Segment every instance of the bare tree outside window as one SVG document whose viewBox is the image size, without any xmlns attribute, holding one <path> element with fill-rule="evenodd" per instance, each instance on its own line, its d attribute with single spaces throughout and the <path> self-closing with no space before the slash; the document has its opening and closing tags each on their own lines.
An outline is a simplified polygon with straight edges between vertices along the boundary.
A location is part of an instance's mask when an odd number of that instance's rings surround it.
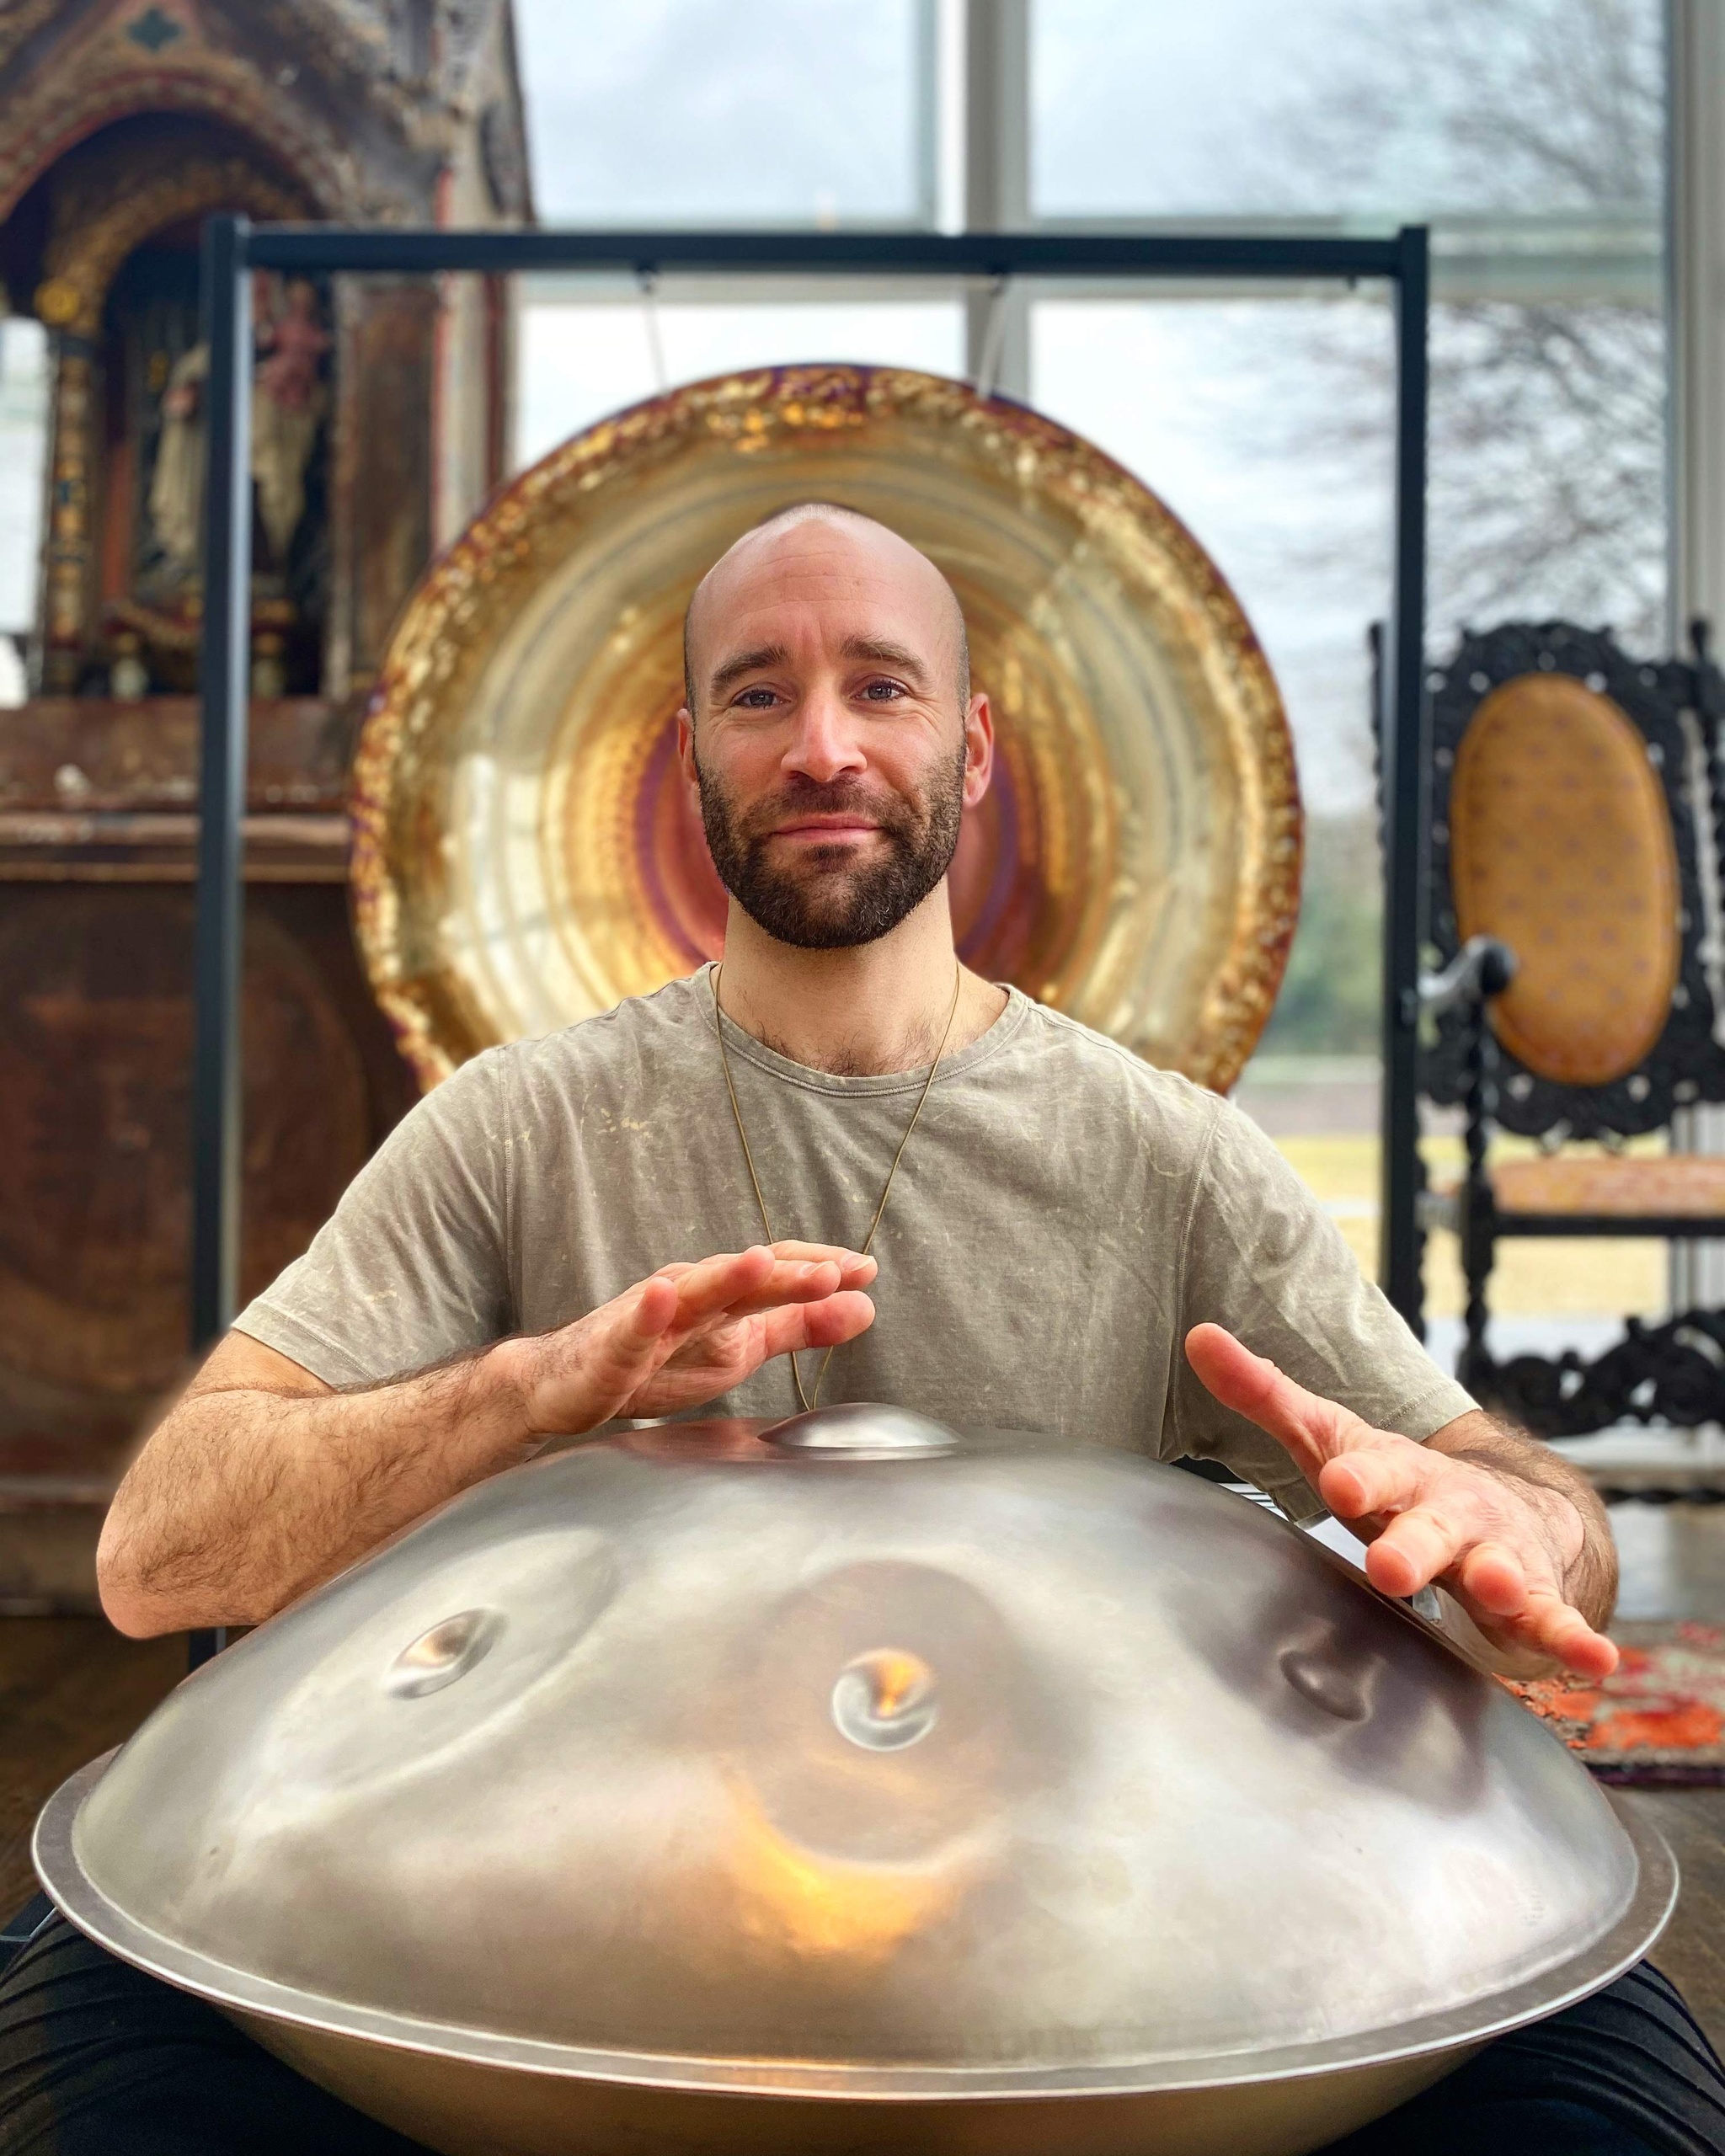
<svg viewBox="0 0 1725 2156">
<path fill-rule="evenodd" d="M 1343 197 L 1416 216 L 1423 195 L 1434 224 L 1428 614 L 1432 648 L 1441 652 L 1463 625 L 1554 615 L 1613 629 L 1632 650 L 1656 651 L 1667 641 L 1668 368 L 1660 256 L 1666 130 L 1664 38 L 1658 10 L 1647 0 L 1423 0 L 1368 15 L 1322 85 L 1290 83 L 1285 115 L 1261 136 L 1290 208 L 1313 210 Z M 1366 977 L 1375 970 L 1376 857 L 1365 818 L 1322 819 L 1313 834 L 1304 918 L 1288 985 L 1265 1044 L 1272 1050 L 1362 1049 L 1375 1031 Z M 1381 468 L 1386 376 L 1383 348 L 1325 310 L 1307 310 L 1307 395 L 1266 414 L 1268 432 L 1297 426 L 1343 457 L 1357 456 L 1362 487 Z M 1355 528 L 1316 523 L 1303 548 L 1318 573 L 1343 574 L 1359 542 Z"/>
<path fill-rule="evenodd" d="M 1633 648 L 1653 648 L 1666 635 L 1667 365 L 1659 255 L 1666 134 L 1664 40 L 1659 11 L 1646 0 L 1423 0 L 1369 14 L 1325 86 L 1291 99 L 1284 123 L 1268 136 L 1297 206 L 1316 206 L 1311 183 L 1408 208 L 1425 193 L 1437 224 L 1432 348 L 1429 617 L 1435 641 L 1463 623 L 1551 613 L 1613 628 Z M 1361 368 L 1379 365 L 1369 347 L 1318 334 L 1311 359 L 1329 393 L 1318 400 L 1319 427 L 1341 445 L 1381 456 L 1377 431 L 1355 428 L 1353 414 L 1380 409 L 1377 397 L 1361 398 Z M 1420 141 L 1408 142 L 1407 115 L 1422 114 Z"/>
</svg>

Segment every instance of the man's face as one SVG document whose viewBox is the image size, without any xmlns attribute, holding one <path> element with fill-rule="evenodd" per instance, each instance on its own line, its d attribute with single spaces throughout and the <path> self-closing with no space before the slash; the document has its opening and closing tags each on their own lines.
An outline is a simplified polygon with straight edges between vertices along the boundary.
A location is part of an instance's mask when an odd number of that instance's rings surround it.
<svg viewBox="0 0 1725 2156">
<path fill-rule="evenodd" d="M 867 943 L 889 932 L 937 886 L 951 862 L 964 806 L 981 798 L 988 782 L 993 738 L 985 696 L 961 704 L 957 639 L 948 593 L 932 565 L 889 532 L 852 521 L 810 517 L 745 541 L 712 576 L 690 621 L 690 656 L 699 715 L 680 714 L 680 748 L 686 779 L 696 788 L 713 863 L 728 889 L 767 934 L 802 948 L 833 948 Z"/>
</svg>

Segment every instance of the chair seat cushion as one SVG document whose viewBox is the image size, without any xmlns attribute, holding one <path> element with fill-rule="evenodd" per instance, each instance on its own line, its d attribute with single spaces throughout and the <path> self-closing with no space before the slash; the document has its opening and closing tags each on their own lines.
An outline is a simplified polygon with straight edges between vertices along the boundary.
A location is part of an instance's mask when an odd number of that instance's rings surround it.
<svg viewBox="0 0 1725 2156">
<path fill-rule="evenodd" d="M 1643 735 L 1618 704 L 1573 676 L 1559 671 L 1522 675 L 1497 686 L 1477 707 L 1457 751 L 1449 808 L 1451 879 L 1459 938 L 1486 934 L 1505 941 L 1519 960 L 1514 980 L 1492 1006 L 1491 1023 L 1502 1043 L 1535 1074 L 1562 1086 L 1601 1086 L 1628 1073 L 1652 1050 L 1669 1021 L 1681 959 L 1681 878 L 1664 784 Z"/>
<path fill-rule="evenodd" d="M 1518 1214 L 1725 1218 L 1725 1156 L 1558 1154 L 1502 1162 L 1492 1172 L 1493 1195 L 1499 1213 Z"/>
</svg>

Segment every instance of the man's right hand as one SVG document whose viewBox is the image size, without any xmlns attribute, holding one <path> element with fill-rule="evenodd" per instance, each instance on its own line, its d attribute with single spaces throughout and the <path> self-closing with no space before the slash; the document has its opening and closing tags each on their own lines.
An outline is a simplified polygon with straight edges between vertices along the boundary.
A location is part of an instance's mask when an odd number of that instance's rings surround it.
<svg viewBox="0 0 1725 2156">
<path fill-rule="evenodd" d="M 129 1468 L 104 1523 L 97 1567 L 104 1607 L 120 1630 L 139 1636 L 211 1624 L 256 1623 L 463 1489 L 531 1455 L 546 1436 L 579 1436 L 614 1417 L 657 1415 L 702 1404 L 738 1384 L 770 1358 L 803 1348 L 821 1349 L 858 1336 L 873 1321 L 873 1261 L 842 1248 L 785 1243 L 665 1267 L 576 1322 L 538 1337 L 511 1339 L 409 1377 L 342 1394 L 274 1348 L 234 1331 L 217 1348 Z"/>
<path fill-rule="evenodd" d="M 872 1324 L 875 1310 L 864 1289 L 877 1274 L 876 1261 L 842 1247 L 784 1241 L 699 1261 L 669 1264 L 587 1315 L 552 1333 L 503 1342 L 491 1352 L 517 1391 L 531 1431 L 539 1436 L 578 1435 L 614 1418 L 664 1415 L 701 1405 L 737 1385 L 769 1359 L 806 1348 L 823 1350 L 856 1337 Z"/>
</svg>

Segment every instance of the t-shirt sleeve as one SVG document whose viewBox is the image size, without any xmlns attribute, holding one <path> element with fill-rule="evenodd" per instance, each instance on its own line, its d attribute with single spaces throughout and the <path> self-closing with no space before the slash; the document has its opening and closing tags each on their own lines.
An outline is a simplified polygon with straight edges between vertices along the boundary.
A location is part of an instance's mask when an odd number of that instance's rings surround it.
<svg viewBox="0 0 1725 2156">
<path fill-rule="evenodd" d="M 334 1387 L 372 1383 L 405 1374 L 505 1336 L 515 1328 L 507 1243 L 507 1075 L 502 1051 L 493 1051 L 465 1065 L 412 1109 L 355 1179 L 308 1249 L 238 1315 L 237 1329 L 280 1351 Z"/>
<path fill-rule="evenodd" d="M 1270 1140 L 1240 1110 L 1221 1104 L 1197 1177 L 1185 1243 L 1182 1307 L 1173 1390 L 1174 1452 L 1219 1460 L 1269 1494 L 1297 1520 L 1322 1517 L 1323 1507 L 1282 1448 L 1248 1421 L 1217 1403 L 1196 1377 L 1183 1353 L 1185 1333 L 1200 1321 L 1219 1323 L 1310 1390 L 1349 1407 L 1375 1426 L 1422 1441 L 1477 1405 L 1462 1386 L 1437 1367 L 1375 1284 L 1365 1279 L 1336 1225 Z"/>
</svg>

